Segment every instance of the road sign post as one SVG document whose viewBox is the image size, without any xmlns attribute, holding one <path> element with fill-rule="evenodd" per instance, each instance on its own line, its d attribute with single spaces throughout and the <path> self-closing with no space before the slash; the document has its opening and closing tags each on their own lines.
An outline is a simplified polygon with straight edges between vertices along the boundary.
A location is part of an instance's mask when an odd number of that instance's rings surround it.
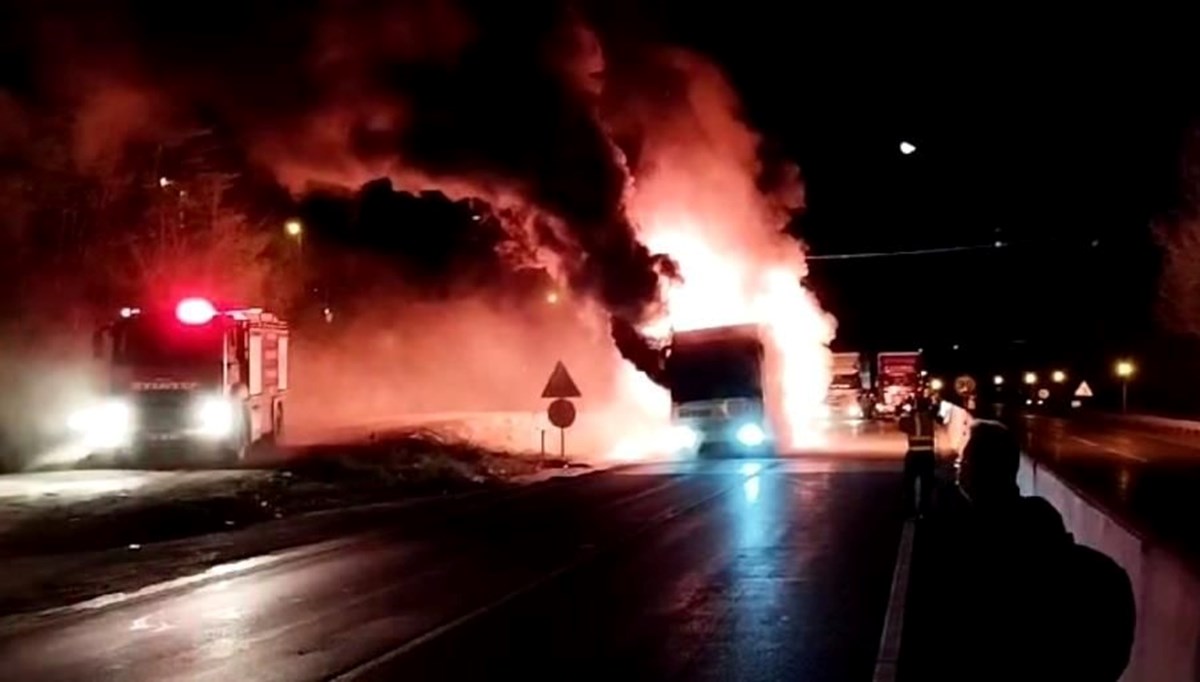
<svg viewBox="0 0 1200 682">
<path fill-rule="evenodd" d="M 568 398 L 578 398 L 583 396 L 562 361 L 558 361 L 553 370 L 542 393 L 542 397 L 553 399 L 547 409 L 547 415 L 550 422 L 560 430 L 560 457 L 565 463 L 566 459 L 565 448 L 565 432 L 575 421 L 577 414 L 575 406 Z M 545 432 L 542 431 L 542 455 L 545 456 Z"/>
</svg>

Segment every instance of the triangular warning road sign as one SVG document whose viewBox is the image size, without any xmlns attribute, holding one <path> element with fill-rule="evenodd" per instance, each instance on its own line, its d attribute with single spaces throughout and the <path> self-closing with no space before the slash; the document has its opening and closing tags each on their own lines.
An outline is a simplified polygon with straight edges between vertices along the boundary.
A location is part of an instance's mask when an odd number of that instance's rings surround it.
<svg viewBox="0 0 1200 682">
<path fill-rule="evenodd" d="M 1079 386 L 1074 393 L 1074 396 L 1083 398 L 1086 397 L 1093 397 L 1093 393 L 1086 381 L 1082 381 Z"/>
<path fill-rule="evenodd" d="M 570 398 L 583 396 L 562 362 L 558 360 L 542 393 L 542 398 Z"/>
</svg>

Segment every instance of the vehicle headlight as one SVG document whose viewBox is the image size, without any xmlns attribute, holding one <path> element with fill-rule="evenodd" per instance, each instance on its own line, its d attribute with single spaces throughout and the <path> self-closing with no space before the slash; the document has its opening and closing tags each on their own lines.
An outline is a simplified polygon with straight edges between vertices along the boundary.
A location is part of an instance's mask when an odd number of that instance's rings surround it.
<svg viewBox="0 0 1200 682">
<path fill-rule="evenodd" d="M 700 435 L 697 430 L 689 426 L 680 424 L 672 427 L 670 433 L 671 446 L 675 451 L 679 451 L 692 449 L 698 446 L 700 439 Z"/>
<path fill-rule="evenodd" d="M 117 447 L 127 442 L 132 431 L 133 421 L 133 409 L 129 402 L 119 399 L 112 399 L 75 411 L 68 416 L 68 428 L 80 436 L 86 445 L 93 447 Z"/>
<path fill-rule="evenodd" d="M 743 445 L 750 447 L 755 447 L 761 445 L 765 440 L 765 434 L 760 426 L 755 423 L 746 423 L 739 427 L 735 435 L 738 441 Z"/>
<path fill-rule="evenodd" d="M 198 401 L 195 408 L 195 423 L 200 434 L 207 437 L 218 438 L 226 437 L 233 432 L 235 423 L 235 412 L 233 404 L 227 398 L 220 396 L 205 396 Z"/>
</svg>

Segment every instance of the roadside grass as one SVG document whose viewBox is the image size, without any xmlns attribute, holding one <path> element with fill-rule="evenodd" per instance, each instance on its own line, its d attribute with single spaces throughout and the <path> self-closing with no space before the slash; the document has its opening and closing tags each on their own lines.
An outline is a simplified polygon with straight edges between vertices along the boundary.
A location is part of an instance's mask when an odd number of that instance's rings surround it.
<svg viewBox="0 0 1200 682">
<path fill-rule="evenodd" d="M 233 529 L 313 511 L 382 502 L 456 494 L 506 485 L 515 477 L 539 470 L 538 461 L 421 431 L 376 436 L 363 441 L 309 447 L 291 453 L 270 465 L 223 471 L 178 472 L 154 479 L 139 489 L 113 494 L 74 499 L 52 495 L 0 500 L 0 556 L 30 556 L 131 547 Z"/>
</svg>

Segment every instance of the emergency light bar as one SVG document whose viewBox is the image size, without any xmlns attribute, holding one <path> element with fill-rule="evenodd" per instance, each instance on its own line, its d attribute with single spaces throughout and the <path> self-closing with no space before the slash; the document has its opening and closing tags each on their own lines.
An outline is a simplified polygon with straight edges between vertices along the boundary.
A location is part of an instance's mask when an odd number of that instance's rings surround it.
<svg viewBox="0 0 1200 682">
<path fill-rule="evenodd" d="M 211 302 L 205 299 L 198 298 L 187 298 L 180 301 L 176 308 L 176 316 L 180 323 L 190 325 L 200 325 L 208 323 L 217 315 L 217 311 Z"/>
</svg>

